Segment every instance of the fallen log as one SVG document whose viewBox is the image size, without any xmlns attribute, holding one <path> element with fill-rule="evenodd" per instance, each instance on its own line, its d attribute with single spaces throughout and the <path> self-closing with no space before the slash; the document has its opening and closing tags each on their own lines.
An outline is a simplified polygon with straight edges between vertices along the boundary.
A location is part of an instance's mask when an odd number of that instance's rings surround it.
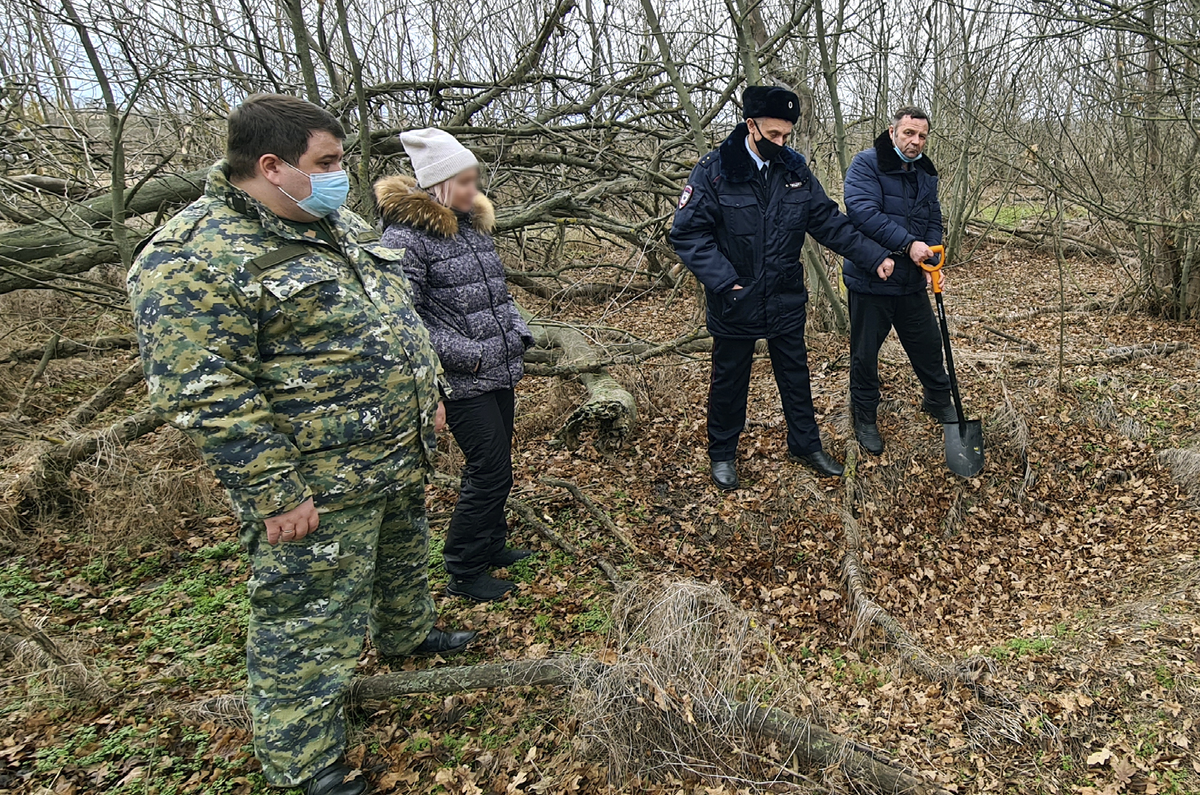
<svg viewBox="0 0 1200 795">
<path fill-rule="evenodd" d="M 840 768 L 847 776 L 882 793 L 901 795 L 941 795 L 945 790 L 886 759 L 881 753 L 846 739 L 818 725 L 781 710 L 735 701 L 723 706 L 724 714 L 710 716 L 714 724 L 736 723 L 757 738 L 778 743 L 787 756 L 783 764 L 798 763 L 811 769 Z M 521 660 L 507 663 L 449 667 L 391 673 L 356 678 L 349 689 L 348 700 L 352 704 L 393 699 L 416 694 L 445 694 L 469 691 L 533 686 L 556 687 L 586 687 L 605 667 L 596 660 L 560 657 L 541 660 Z M 245 697 L 239 693 L 210 698 L 193 705 L 176 706 L 173 711 L 192 720 L 215 720 L 247 729 Z M 653 694 L 644 699 L 655 710 Z"/>
<path fill-rule="evenodd" d="M 509 282 L 538 297 L 550 302 L 552 306 L 559 306 L 576 301 L 601 302 L 613 296 L 628 292 L 635 293 L 645 293 L 658 288 L 664 282 L 636 281 L 625 284 L 581 281 L 564 285 L 549 285 L 520 272 L 510 272 L 506 278 Z"/>
<path fill-rule="evenodd" d="M 55 352 L 60 336 L 56 331 L 44 347 L 43 354 L 33 372 L 27 381 L 13 409 L 13 415 L 19 418 L 24 417 L 26 407 L 33 394 L 33 388 L 42 377 L 50 362 L 55 356 Z"/>
<path fill-rule="evenodd" d="M 20 262 L 46 261 L 42 268 L 53 270 L 52 264 L 66 263 L 65 256 L 87 249 L 104 249 L 93 237 L 80 230 L 101 230 L 111 224 L 112 200 L 107 194 L 70 207 L 55 221 L 23 226 L 0 234 L 0 256 Z M 126 215 L 133 216 L 157 211 L 166 206 L 182 205 L 197 199 L 202 191 L 207 169 L 184 174 L 157 176 L 146 182 L 126 189 Z M 18 288 L 0 283 L 0 292 Z M 103 238 L 106 233 L 100 232 L 98 236 Z"/>
<path fill-rule="evenodd" d="M 616 587 L 621 581 L 620 573 L 604 556 L 597 556 L 590 558 L 576 545 L 558 533 L 541 519 L 531 505 L 519 499 L 509 496 L 506 507 L 515 511 L 521 519 L 542 537 L 568 554 L 580 560 L 592 559 L 596 565 Z"/>
<path fill-rule="evenodd" d="M 54 359 L 67 358 L 91 353 L 118 350 L 130 350 L 138 347 L 135 335 L 113 335 L 83 341 L 67 340 L 59 340 L 54 350 Z M 13 363 L 36 362 L 44 355 L 45 347 L 19 349 L 0 356 L 0 363 Z"/>
<path fill-rule="evenodd" d="M 1088 359 L 1066 363 L 1074 365 L 1092 365 L 1096 364 L 1117 365 L 1145 358 L 1158 357 L 1167 357 L 1177 352 L 1189 350 L 1191 346 L 1185 342 L 1175 342 L 1173 343 L 1152 343 L 1141 345 L 1111 347 L 1102 351 L 1100 355 Z"/>
<path fill-rule="evenodd" d="M 602 350 L 610 355 L 601 358 L 598 353 L 592 354 L 590 360 L 582 363 L 566 364 L 561 363 L 564 356 L 554 357 L 554 363 L 549 366 L 543 360 L 547 358 L 536 349 L 527 353 L 527 360 L 532 366 L 525 368 L 529 374 L 544 376 L 577 376 L 586 373 L 596 373 L 614 365 L 638 364 L 653 358 L 672 354 L 681 355 L 709 351 L 712 347 L 712 337 L 705 328 L 697 328 L 687 334 L 666 343 L 656 344 L 642 341 L 602 345 Z"/>
<path fill-rule="evenodd" d="M 125 392 L 144 379 L 144 371 L 140 359 L 130 365 L 112 381 L 75 409 L 57 426 L 64 430 L 81 428 L 92 421 L 102 412 L 123 396 Z"/>
<path fill-rule="evenodd" d="M 743 703 L 735 708 L 736 717 L 744 725 L 747 732 L 760 738 L 775 741 L 787 755 L 783 764 L 796 763 L 809 769 L 839 767 L 849 778 L 867 785 L 879 792 L 900 795 L 938 795 L 949 792 L 932 782 L 920 778 L 912 771 L 898 766 L 873 749 L 847 740 L 812 722 L 778 709 L 761 707 L 750 703 Z"/>
<path fill-rule="evenodd" d="M 983 330 L 989 333 L 1028 349 L 1035 353 L 1042 353 L 1041 347 L 1032 341 L 1026 340 L 988 325 L 982 323 Z"/>
<path fill-rule="evenodd" d="M 19 289 L 42 289 L 54 287 L 54 279 L 86 273 L 96 267 L 120 263 L 119 249 L 110 245 L 97 245 L 78 249 L 49 259 L 38 259 L 28 262 L 22 262 L 16 257 L 0 255 L 0 294 Z"/>
<path fill-rule="evenodd" d="M 56 510 L 69 492 L 66 481 L 75 467 L 98 452 L 105 445 L 122 447 L 160 427 L 165 421 L 151 409 L 144 409 L 100 430 L 81 433 L 65 438 L 41 435 L 41 441 L 23 454 L 29 463 L 19 466 L 22 472 L 6 484 L 0 509 L 0 530 L 10 543 L 21 537 L 26 527 L 35 522 L 43 512 Z"/>
<path fill-rule="evenodd" d="M 568 480 L 550 477 L 540 477 L 540 482 L 552 486 L 565 489 L 579 502 L 583 505 L 594 518 L 612 535 L 624 544 L 627 548 L 636 553 L 640 551 L 633 541 L 615 523 L 608 514 L 586 495 L 578 485 Z"/>
<path fill-rule="evenodd" d="M 581 561 L 590 560 L 604 573 L 615 586 L 620 584 L 621 580 L 618 570 L 605 556 L 589 556 L 584 551 L 546 524 L 529 503 L 510 495 L 507 500 L 506 508 L 512 511 L 541 537 L 557 547 L 567 554 Z M 435 471 L 432 476 L 433 482 L 458 491 L 461 487 L 461 478 Z"/>
<path fill-rule="evenodd" d="M 997 237 L 994 233 L 1023 241 L 1033 248 L 1042 249 L 1060 250 L 1065 254 L 1077 253 L 1098 257 L 1109 257 L 1119 260 L 1137 258 L 1136 252 L 1120 250 L 1075 236 L 1059 233 L 1047 226 L 1029 229 L 1003 226 L 985 221 L 967 221 L 967 227 L 974 230 L 989 242 L 1007 242 L 1001 237 Z"/>
<path fill-rule="evenodd" d="M 1046 305 L 1013 312 L 1000 316 L 1000 320 L 1007 322 L 1026 320 L 1046 314 L 1057 314 L 1061 312 L 1070 313 L 1085 313 L 1109 308 L 1109 303 L 1095 300 L 1067 307 L 1064 310 L 1057 306 Z"/>
<path fill-rule="evenodd" d="M 17 659 L 20 668 L 42 675 L 69 696 L 91 704 L 107 704 L 114 694 L 102 675 L 73 648 L 66 650 L 42 629 L 26 619 L 15 605 L 0 596 L 0 618 L 13 630 L 12 634 L 0 634 L 0 649 Z"/>
<path fill-rule="evenodd" d="M 76 181 L 38 174 L 21 174 L 6 176 L 0 179 L 0 184 L 13 189 L 24 192 L 34 192 L 74 198 L 78 198 L 86 196 L 94 191 L 86 185 Z"/>
<path fill-rule="evenodd" d="M 587 390 L 588 398 L 570 416 L 559 431 L 558 439 L 570 447 L 577 446 L 582 434 L 590 430 L 596 433 L 595 445 L 599 450 L 608 451 L 619 449 L 630 437 L 636 427 L 637 409 L 633 396 L 603 368 L 591 368 L 601 359 L 581 332 L 569 326 L 531 321 L 530 326 L 540 347 L 555 347 L 562 350 L 562 360 L 569 366 L 583 366 L 588 371 L 579 373 L 578 378 Z"/>
</svg>

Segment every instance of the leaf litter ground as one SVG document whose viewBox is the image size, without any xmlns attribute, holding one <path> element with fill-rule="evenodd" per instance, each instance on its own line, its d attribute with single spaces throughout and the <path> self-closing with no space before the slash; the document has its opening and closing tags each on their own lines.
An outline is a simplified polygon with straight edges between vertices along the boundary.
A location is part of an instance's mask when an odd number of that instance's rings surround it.
<svg viewBox="0 0 1200 795">
<path fill-rule="evenodd" d="M 802 687 L 781 706 L 880 750 L 961 792 L 1200 793 L 1195 717 L 1200 683 L 1200 618 L 1197 614 L 1200 527 L 1193 496 L 1176 483 L 1158 453 L 1196 443 L 1198 329 L 1121 310 L 1031 314 L 1059 306 L 1056 286 L 1041 278 L 1054 263 L 1026 250 L 995 246 L 953 273 L 948 300 L 968 414 L 985 420 L 989 465 L 977 479 L 958 481 L 942 465 L 941 429 L 919 413 L 919 389 L 894 339 L 883 351 L 885 456 L 860 461 L 854 507 L 864 534 L 870 595 L 931 653 L 946 660 L 978 658 L 989 686 L 1012 697 L 1021 726 L 991 725 L 970 687 L 929 681 L 911 672 L 877 634 L 851 643 L 854 621 L 840 577 L 843 488 L 838 481 L 818 480 L 786 461 L 783 419 L 768 361 L 756 362 L 740 462 L 745 488 L 729 496 L 709 486 L 704 429 L 708 368 L 702 355 L 613 368 L 638 400 L 640 428 L 627 449 L 615 456 L 556 446 L 552 434 L 583 394 L 579 386 L 529 377 L 519 390 L 516 493 L 589 556 L 607 555 L 625 575 L 716 583 L 769 634 L 771 652 Z M 0 720 L 0 791 L 27 793 L 265 792 L 244 731 L 180 713 L 188 704 L 244 687 L 245 565 L 238 553 L 235 527 L 202 468 L 172 431 L 161 431 L 121 458 L 135 470 L 166 469 L 195 483 L 182 507 L 113 501 L 108 482 L 83 470 L 78 523 L 57 523 L 0 568 L 0 594 L 94 665 L 118 695 L 99 708 L 65 697 L 9 645 Z M 586 745 L 560 691 L 526 690 L 403 698 L 354 714 L 353 760 L 382 792 L 735 792 L 746 784 L 683 777 L 676 781 L 610 781 L 604 763 Z M 503 605 L 472 606 L 439 595 L 443 623 L 480 629 L 482 639 L 463 660 L 410 663 L 410 668 L 596 652 L 605 648 L 613 590 L 589 559 L 572 559 L 517 524 L 512 537 L 540 554 L 509 572 L 521 589 Z M 662 342 L 687 332 L 696 322 L 688 295 L 659 295 L 550 311 L 546 314 Z M 842 456 L 851 437 L 846 416 L 848 354 L 844 337 L 812 328 L 809 333 L 816 408 L 828 449 Z M 1074 260 L 1065 303 L 1116 303 L 1121 289 L 1106 265 Z M 99 359 L 55 362 L 49 380 L 66 395 L 85 395 L 125 363 Z M 571 496 L 538 482 L 547 475 L 577 482 L 638 545 L 636 555 L 621 547 Z M 169 528 L 143 537 L 115 534 L 112 512 L 169 512 Z M 453 504 L 452 492 L 433 486 L 434 586 L 446 583 L 436 554 Z M 1154 343 L 1188 343 L 1178 352 L 1107 365 L 1106 349 Z M 853 791 L 817 770 L 814 782 L 777 785 L 789 791 Z M 369 645 L 359 667 L 364 675 L 385 670 Z M 440 468 L 453 474 L 462 460 L 446 441 Z M 29 367 L 1 385 L 11 402 Z M 68 397 L 48 395 L 39 406 L 52 415 Z M 16 304 L 14 326 L 43 308 Z M 1065 340 L 1061 389 L 1057 364 L 1060 331 Z M 746 686 L 762 696 L 773 686 L 767 679 Z M 12 347 L 40 343 L 16 333 Z"/>
</svg>

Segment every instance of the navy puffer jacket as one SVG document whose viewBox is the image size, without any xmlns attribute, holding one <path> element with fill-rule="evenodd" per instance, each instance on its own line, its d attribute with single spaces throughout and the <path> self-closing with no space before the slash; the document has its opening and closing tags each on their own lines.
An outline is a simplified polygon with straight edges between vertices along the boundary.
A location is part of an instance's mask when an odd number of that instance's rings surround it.
<svg viewBox="0 0 1200 795">
<path fill-rule="evenodd" d="M 402 267 L 413 289 L 415 308 L 426 326 L 452 392 L 447 398 L 460 400 L 515 386 L 523 375 L 523 354 L 535 341 L 507 289 L 503 267 L 491 236 L 496 217 L 491 202 L 480 193 L 470 214 L 461 214 L 439 204 L 408 176 L 382 178 L 375 186 L 375 199 L 384 228 L 382 245 L 404 251 Z"/>
<path fill-rule="evenodd" d="M 770 166 L 769 180 L 765 183 L 746 147 L 747 125 L 742 122 L 717 150 L 704 156 L 691 173 L 674 218 L 670 239 L 679 257 L 707 289 L 707 327 L 714 336 L 733 338 L 772 338 L 789 334 L 804 326 L 808 296 L 801 254 L 806 234 L 839 254 L 879 265 L 889 253 L 858 232 L 825 191 L 800 154 L 786 147 Z M 736 283 L 744 289 L 731 291 Z"/>
<path fill-rule="evenodd" d="M 907 169 L 895 150 L 891 137 L 886 131 L 877 138 L 873 147 L 856 155 L 845 177 L 844 194 L 847 215 L 858 230 L 890 251 L 903 253 L 914 240 L 933 246 L 943 242 L 943 220 L 937 195 L 938 185 L 937 170 L 928 156 L 923 156 Z M 847 257 L 842 267 L 847 290 L 878 295 L 903 295 L 926 291 L 925 273 L 906 256 L 894 256 L 896 268 L 886 282 L 875 273 L 877 265 Z"/>
</svg>

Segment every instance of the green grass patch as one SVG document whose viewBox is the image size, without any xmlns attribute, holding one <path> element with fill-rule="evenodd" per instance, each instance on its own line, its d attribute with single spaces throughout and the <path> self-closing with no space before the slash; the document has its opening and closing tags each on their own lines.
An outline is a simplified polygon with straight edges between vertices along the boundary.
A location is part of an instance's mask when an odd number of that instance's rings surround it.
<svg viewBox="0 0 1200 795">
<path fill-rule="evenodd" d="M 1036 638 L 1032 639 L 1020 638 L 1012 638 L 1001 645 L 992 648 L 985 653 L 996 660 L 1007 660 L 1029 655 L 1043 654 L 1049 652 L 1053 647 L 1055 642 L 1054 638 Z"/>
<path fill-rule="evenodd" d="M 57 741 L 38 749 L 35 759 L 35 773 L 56 779 L 74 774 L 85 774 L 97 791 L 112 795 L 167 795 L 225 795 L 241 790 L 248 782 L 255 793 L 271 791 L 259 774 L 246 774 L 245 768 L 251 754 L 250 746 L 242 746 L 234 752 L 212 753 L 213 736 L 163 717 L 149 722 L 107 726 L 85 725 L 76 727 L 58 735 Z"/>
</svg>

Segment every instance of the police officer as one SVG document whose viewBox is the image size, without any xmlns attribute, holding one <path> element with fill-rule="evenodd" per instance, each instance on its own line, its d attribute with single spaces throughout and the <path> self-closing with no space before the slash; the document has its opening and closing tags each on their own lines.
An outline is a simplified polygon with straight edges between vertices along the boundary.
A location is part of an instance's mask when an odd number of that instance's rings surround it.
<svg viewBox="0 0 1200 795">
<path fill-rule="evenodd" d="M 930 247 L 941 243 L 943 230 L 936 168 L 924 152 L 930 129 L 929 117 L 921 108 L 906 106 L 898 109 L 888 130 L 879 135 L 871 148 L 856 155 L 846 175 L 844 196 L 848 215 L 857 229 L 877 243 L 893 251 L 894 267 L 876 266 L 871 262 L 848 256 L 842 270 L 848 294 L 851 326 L 851 401 L 856 437 L 866 451 L 881 455 L 885 446 L 877 426 L 877 409 L 880 398 L 878 352 L 893 327 L 924 389 L 923 410 L 945 424 L 958 421 L 951 399 L 950 384 L 943 362 L 941 337 L 926 291 L 928 277 L 918 265 L 935 257 Z"/>
<path fill-rule="evenodd" d="M 737 489 L 736 449 L 745 420 L 752 361 L 756 339 L 766 338 L 788 426 L 788 457 L 810 467 L 822 476 L 841 476 L 844 467 L 823 451 L 813 408 L 804 332 L 808 297 L 800 255 L 806 233 L 838 253 L 878 267 L 891 262 L 888 250 L 859 234 L 827 195 L 801 155 L 785 144 L 799 115 L 799 100 L 795 93 L 780 87 L 749 86 L 742 97 L 744 119 L 717 150 L 705 155 L 694 169 L 680 199 L 670 238 L 679 257 L 706 288 L 708 328 L 713 337 L 711 384 L 708 409 L 708 436 L 713 482 L 723 490 Z"/>
<path fill-rule="evenodd" d="M 475 633 L 439 631 L 427 580 L 428 535 L 423 488 L 443 415 L 438 386 L 439 365 L 398 266 L 402 253 L 380 246 L 377 234 L 360 217 L 342 208 L 349 187 L 342 165 L 344 131 L 332 114 L 292 96 L 260 95 L 248 98 L 228 119 L 227 157 L 210 170 L 204 195 L 168 222 L 137 257 L 127 279 L 152 407 L 192 439 L 231 498 L 250 560 L 247 666 L 255 752 L 271 785 L 304 787 L 307 795 L 361 795 L 368 787 L 341 759 L 346 741 L 342 701 L 368 629 L 381 656 L 450 653 L 464 649 Z"/>
</svg>

